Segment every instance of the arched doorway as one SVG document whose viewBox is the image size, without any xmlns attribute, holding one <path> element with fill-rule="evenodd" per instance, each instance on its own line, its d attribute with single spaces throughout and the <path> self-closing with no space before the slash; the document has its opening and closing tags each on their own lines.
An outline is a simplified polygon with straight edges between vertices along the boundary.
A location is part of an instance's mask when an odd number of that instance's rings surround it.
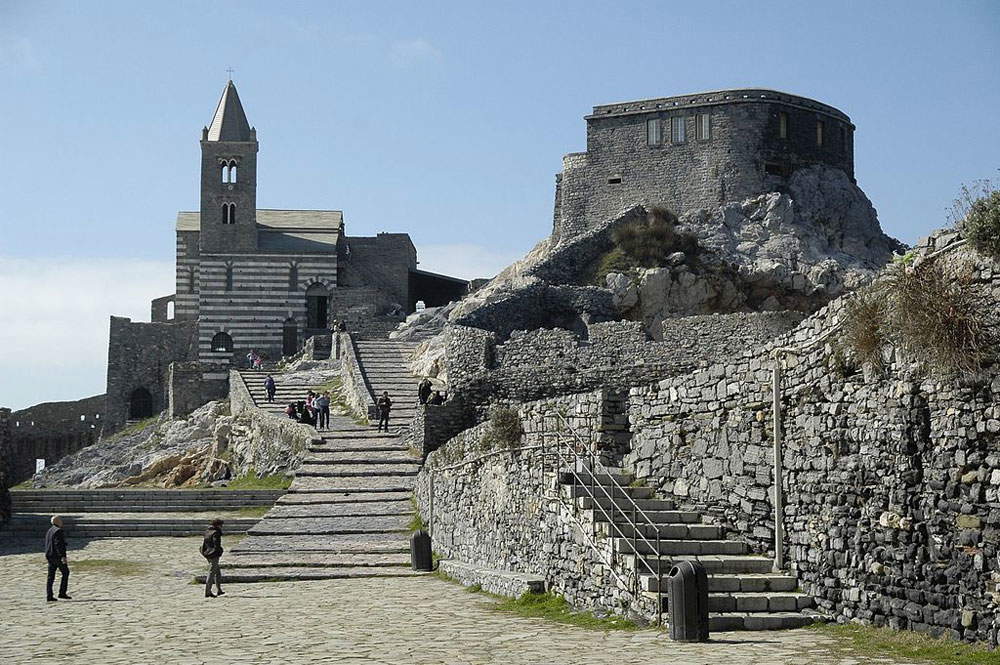
<svg viewBox="0 0 1000 665">
<path fill-rule="evenodd" d="M 148 418 L 154 415 L 152 397 L 149 391 L 143 387 L 139 387 L 132 392 L 129 401 L 129 420 Z"/>
<path fill-rule="evenodd" d="M 327 289 L 324 285 L 315 282 L 306 289 L 307 319 L 306 327 L 309 329 L 326 329 L 328 326 L 328 315 L 329 293 Z"/>
<path fill-rule="evenodd" d="M 214 352 L 233 352 L 233 341 L 231 336 L 224 332 L 219 332 L 212 338 L 211 345 L 211 350 Z"/>
<path fill-rule="evenodd" d="M 283 324 L 283 344 L 282 355 L 287 357 L 295 354 L 298 350 L 298 330 L 296 320 L 292 317 L 288 317 Z"/>
</svg>

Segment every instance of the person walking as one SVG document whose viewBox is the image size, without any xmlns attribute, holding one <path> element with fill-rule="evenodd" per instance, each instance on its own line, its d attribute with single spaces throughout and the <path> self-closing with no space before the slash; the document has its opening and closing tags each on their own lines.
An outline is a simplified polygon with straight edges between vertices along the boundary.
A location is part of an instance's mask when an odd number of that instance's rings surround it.
<svg viewBox="0 0 1000 665">
<path fill-rule="evenodd" d="M 67 550 L 65 536 L 63 529 L 63 522 L 60 516 L 56 515 L 51 517 L 50 521 L 51 525 L 45 536 L 45 554 L 48 565 L 46 592 L 47 592 L 46 600 L 52 602 L 57 600 L 53 593 L 53 587 L 56 571 L 60 571 L 61 577 L 58 598 L 69 600 L 68 589 L 69 570 L 67 558 Z"/>
<path fill-rule="evenodd" d="M 318 396 L 314 402 L 317 406 L 318 410 L 318 428 L 323 429 L 329 429 L 330 409 L 331 398 L 328 392 L 324 392 Z"/>
<path fill-rule="evenodd" d="M 216 518 L 211 523 L 210 527 L 205 533 L 203 543 L 201 547 L 201 554 L 209 561 L 209 571 L 206 578 L 205 593 L 206 599 L 224 595 L 221 585 L 221 572 L 219 563 L 224 550 L 222 543 L 222 530 L 223 520 Z M 216 589 L 216 594 L 211 593 L 211 587 L 214 582 Z"/>
<path fill-rule="evenodd" d="M 264 385 L 266 391 L 267 397 L 267 402 L 272 403 L 274 402 L 274 398 L 276 391 L 276 384 L 272 376 L 268 375 L 265 380 Z"/>
<path fill-rule="evenodd" d="M 418 399 L 420 404 L 426 404 L 432 392 L 432 385 L 429 379 L 425 378 L 418 384 Z"/>
<path fill-rule="evenodd" d="M 383 431 L 383 425 L 384 427 L 384 431 L 389 432 L 389 418 L 392 402 L 387 391 L 384 391 L 382 395 L 378 400 L 376 404 L 379 417 L 378 431 Z"/>
</svg>

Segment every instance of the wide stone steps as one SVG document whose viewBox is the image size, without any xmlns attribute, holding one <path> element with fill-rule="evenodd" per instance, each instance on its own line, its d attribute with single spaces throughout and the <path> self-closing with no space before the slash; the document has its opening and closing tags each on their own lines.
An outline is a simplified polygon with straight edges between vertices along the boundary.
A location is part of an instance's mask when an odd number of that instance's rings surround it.
<svg viewBox="0 0 1000 665">
<path fill-rule="evenodd" d="M 262 520 L 249 530 L 250 535 L 336 535 L 359 534 L 387 534 L 396 533 L 405 534 L 412 515 L 379 516 L 365 515 L 366 516 L 330 517 L 325 518 L 315 517 L 291 519 L 272 519 Z"/>
<path fill-rule="evenodd" d="M 419 470 L 419 464 L 408 462 L 397 464 L 348 464 L 317 462 L 308 461 L 304 463 L 296 470 L 296 477 L 348 478 L 353 477 L 411 477 L 416 476 Z"/>
<path fill-rule="evenodd" d="M 752 555 L 662 555 L 659 558 L 659 569 L 665 576 L 675 563 L 686 560 L 699 562 L 704 565 L 710 577 L 717 574 L 733 575 L 752 574 L 765 574 L 771 572 L 773 567 L 773 561 L 764 557 Z M 630 568 L 638 570 L 640 575 L 649 573 L 657 570 L 656 556 L 647 555 L 638 557 L 645 563 L 635 563 L 635 555 L 623 555 L 626 562 L 631 561 Z"/>
<path fill-rule="evenodd" d="M 195 510 L 232 510 L 248 507 L 272 505 L 284 492 L 280 490 L 194 490 L 97 489 L 93 490 L 11 490 L 13 509 L 19 512 L 118 512 L 121 506 L 127 511 L 154 508 L 157 512 L 169 510 L 185 511 L 187 506 L 196 506 Z"/>
<path fill-rule="evenodd" d="M 735 592 L 737 593 L 708 593 L 709 612 L 722 613 L 794 612 L 811 608 L 813 604 L 812 598 L 804 594 L 791 592 L 774 592 L 752 593 Z M 665 596 L 661 596 L 664 611 L 668 611 L 668 603 Z M 652 599 L 656 598 L 658 594 L 646 592 L 646 596 Z"/>
<path fill-rule="evenodd" d="M 235 552 L 220 563 L 222 568 L 330 568 L 410 566 L 410 557 L 409 553 L 378 553 L 350 554 L 303 552 L 266 552 L 255 554 Z"/>
<path fill-rule="evenodd" d="M 357 579 L 379 577 L 414 577 L 428 575 L 429 573 L 415 571 L 407 567 L 352 566 L 341 568 L 283 567 L 250 568 L 224 569 L 223 580 L 225 584 L 294 581 L 308 581 L 338 579 Z M 199 583 L 205 583 L 205 575 L 196 575 L 195 580 Z"/>
<path fill-rule="evenodd" d="M 415 481 L 412 476 L 400 476 L 388 477 L 384 476 L 368 477 L 333 477 L 325 475 L 297 475 L 290 487 L 290 492 L 342 493 L 359 492 L 386 492 L 391 491 L 412 492 Z"/>
<path fill-rule="evenodd" d="M 717 525 L 673 523 L 661 523 L 653 525 L 641 524 L 637 528 L 625 523 L 616 520 L 614 526 L 609 522 L 597 522 L 597 534 L 603 537 L 617 537 L 624 538 L 643 537 L 654 540 L 658 535 L 661 539 L 672 540 L 683 539 L 702 540 L 718 540 L 723 538 L 723 529 Z"/>
<path fill-rule="evenodd" d="M 821 619 L 818 615 L 804 614 L 796 612 L 773 612 L 769 613 L 731 613 L 719 614 L 709 613 L 709 632 L 748 631 L 763 631 L 801 628 L 812 624 Z M 663 626 L 669 625 L 669 616 L 665 614 L 663 618 Z"/>
<path fill-rule="evenodd" d="M 710 575 L 708 579 L 709 591 L 713 593 L 750 593 L 773 592 L 794 592 L 798 587 L 797 579 L 793 576 L 778 573 L 770 574 L 720 574 Z M 656 592 L 660 585 L 660 580 L 654 575 L 642 573 L 639 577 L 640 589 L 645 592 Z M 661 589 L 666 594 L 668 586 L 665 579 Z M 664 576 L 669 571 L 669 567 L 663 571 Z"/>
<path fill-rule="evenodd" d="M 356 554 L 362 555 L 371 554 L 409 553 L 409 539 L 400 537 L 393 538 L 386 534 L 341 534 L 336 536 L 324 535 L 280 535 L 249 537 L 233 548 L 232 554 L 293 553 Z"/>
<path fill-rule="evenodd" d="M 747 544 L 740 541 L 714 540 L 673 539 L 649 540 L 640 540 L 634 541 L 624 538 L 613 538 L 614 552 L 626 554 L 638 553 L 642 555 L 648 554 L 687 555 L 717 554 L 736 555 L 745 554 L 748 550 Z"/>
<path fill-rule="evenodd" d="M 67 538 L 155 537 L 160 536 L 191 536 L 203 534 L 211 521 L 220 513 L 212 512 L 197 516 L 185 515 L 172 516 L 168 518 L 160 517 L 133 516 L 127 513 L 92 513 L 81 515 L 66 514 L 62 515 Z M 50 526 L 50 513 L 40 514 L 15 514 L 8 523 L 6 528 L 10 533 L 43 536 Z M 224 527 L 226 533 L 245 533 L 258 522 L 258 518 L 236 518 L 226 517 Z"/>
<path fill-rule="evenodd" d="M 351 465 L 393 464 L 398 465 L 419 464 L 418 460 L 409 455 L 408 449 L 398 447 L 387 449 L 361 449 L 333 450 L 316 447 L 310 447 L 304 461 L 311 464 L 340 464 Z"/>
<path fill-rule="evenodd" d="M 302 492 L 294 491 L 287 494 L 278 501 L 276 506 L 287 505 L 349 505 L 378 502 L 393 503 L 411 501 L 411 493 L 406 490 L 401 491 L 335 493 L 329 492 Z"/>
<path fill-rule="evenodd" d="M 593 509 L 596 504 L 609 511 L 613 504 L 619 512 L 626 510 L 630 511 L 635 507 L 651 516 L 656 513 L 662 516 L 673 515 L 673 517 L 663 517 L 664 521 L 677 522 L 699 522 L 701 518 L 700 514 L 693 512 L 687 512 L 675 511 L 675 505 L 673 501 L 660 499 L 636 498 L 623 498 L 617 492 L 613 492 L 614 500 L 609 497 L 599 497 L 595 500 L 588 496 L 575 498 L 577 507 L 586 510 Z"/>
<path fill-rule="evenodd" d="M 405 515 L 409 520 L 412 516 L 412 504 L 408 501 L 380 501 L 372 502 L 331 503 L 317 504 L 278 504 L 267 513 L 267 521 L 282 519 L 374 516 L 396 516 Z"/>
</svg>

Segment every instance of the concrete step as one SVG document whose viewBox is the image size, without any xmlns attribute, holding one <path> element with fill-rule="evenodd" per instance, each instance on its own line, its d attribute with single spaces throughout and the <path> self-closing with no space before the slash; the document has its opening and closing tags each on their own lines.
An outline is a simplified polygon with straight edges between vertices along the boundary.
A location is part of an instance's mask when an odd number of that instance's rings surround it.
<svg viewBox="0 0 1000 665">
<path fill-rule="evenodd" d="M 638 534 L 651 539 L 659 535 L 661 539 L 676 540 L 718 540 L 723 538 L 723 531 L 720 526 L 700 524 L 670 523 L 662 523 L 653 525 L 640 523 L 637 528 L 623 522 L 618 518 L 613 528 L 609 521 L 597 521 L 597 532 L 599 536 L 608 537 L 633 538 Z"/>
<path fill-rule="evenodd" d="M 361 492 L 339 493 L 309 492 L 295 492 L 284 495 L 275 506 L 290 505 L 328 505 L 351 504 L 378 503 L 388 502 L 409 504 L 412 494 L 409 490 L 390 492 Z"/>
<path fill-rule="evenodd" d="M 409 568 L 397 566 L 383 567 L 360 566 L 343 568 L 281 567 L 226 569 L 222 575 L 222 584 L 234 584 L 291 581 L 307 581 L 337 579 L 353 579 L 387 577 L 413 577 L 426 575 L 430 573 L 414 571 Z M 206 575 L 194 575 L 195 581 L 204 585 Z"/>
<path fill-rule="evenodd" d="M 699 555 L 695 556 L 685 555 L 681 556 L 663 555 L 656 557 L 649 555 L 641 556 L 641 564 L 636 562 L 635 556 L 625 554 L 624 559 L 625 565 L 637 571 L 641 575 L 655 573 L 657 569 L 657 557 L 659 560 L 660 572 L 665 575 L 675 563 L 684 560 L 693 560 L 702 563 L 710 576 L 719 575 L 765 574 L 773 572 L 773 560 L 764 557 L 751 555 Z"/>
<path fill-rule="evenodd" d="M 286 519 L 263 519 L 248 530 L 251 535 L 266 535 L 270 536 L 291 535 L 327 535 L 408 533 L 408 528 L 412 515 L 394 515 L 392 516 L 366 516 Z"/>
<path fill-rule="evenodd" d="M 221 568 L 262 568 L 285 567 L 308 568 L 334 568 L 372 566 L 382 567 L 393 566 L 409 566 L 411 561 L 409 553 L 392 553 L 382 554 L 374 553 L 352 554 L 293 552 L 268 552 L 257 554 L 249 554 L 236 552 L 223 559 Z"/>
<path fill-rule="evenodd" d="M 614 551 L 625 554 L 636 552 L 640 554 L 654 554 L 658 545 L 658 554 L 671 555 L 702 555 L 706 554 L 727 555 L 739 555 L 746 554 L 748 550 L 747 544 L 739 541 L 715 540 L 695 540 L 691 539 L 681 540 L 661 539 L 657 545 L 655 540 L 648 542 L 641 540 L 635 541 L 633 547 L 633 541 L 623 538 L 613 538 Z"/>
<path fill-rule="evenodd" d="M 310 462 L 302 464 L 296 472 L 296 477 L 300 478 L 313 476 L 331 478 L 364 477 L 388 477 L 416 476 L 420 468 L 419 464 L 411 462 L 396 464 L 389 464 L 385 463 L 365 465 L 360 464 L 314 463 Z"/>
<path fill-rule="evenodd" d="M 798 581 L 794 576 L 781 574 L 746 574 L 709 574 L 708 579 L 709 591 L 715 593 L 751 593 L 774 592 L 794 592 L 798 587 Z M 656 592 L 660 585 L 659 579 L 655 575 L 639 574 L 640 590 L 648 592 Z M 666 576 L 670 572 L 668 568 L 663 570 L 663 580 L 662 589 L 665 594 L 668 588 Z"/>
</svg>

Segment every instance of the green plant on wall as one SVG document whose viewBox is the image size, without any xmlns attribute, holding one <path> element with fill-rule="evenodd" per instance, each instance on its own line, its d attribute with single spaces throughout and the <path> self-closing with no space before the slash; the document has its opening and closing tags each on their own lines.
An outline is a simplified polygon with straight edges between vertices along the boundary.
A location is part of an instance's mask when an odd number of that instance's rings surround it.
<svg viewBox="0 0 1000 665">
<path fill-rule="evenodd" d="M 959 226 L 962 233 L 976 251 L 995 259 L 1000 259 L 1000 191 L 994 191 L 990 195 L 980 198 L 973 203 L 968 213 Z"/>
</svg>

